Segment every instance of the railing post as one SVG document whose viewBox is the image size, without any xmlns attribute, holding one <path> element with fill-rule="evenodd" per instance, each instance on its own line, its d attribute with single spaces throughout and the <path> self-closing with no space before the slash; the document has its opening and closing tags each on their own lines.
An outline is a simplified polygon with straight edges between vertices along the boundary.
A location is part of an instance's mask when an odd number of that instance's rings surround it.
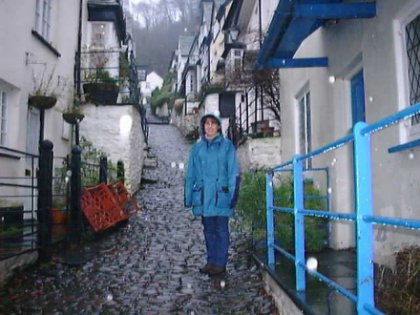
<svg viewBox="0 0 420 315">
<path fill-rule="evenodd" d="M 117 165 L 117 178 L 123 182 L 125 181 L 125 177 L 124 164 L 122 160 L 118 160 Z"/>
<path fill-rule="evenodd" d="M 295 262 L 296 284 L 296 291 L 305 291 L 306 287 L 306 279 L 305 268 L 301 264 L 301 263 L 305 264 L 305 240 L 304 219 L 304 215 L 298 212 L 304 209 L 304 196 L 303 173 L 302 161 L 297 158 L 300 156 L 295 156 L 293 159 L 293 163 L 294 197 L 294 217 L 295 239 Z"/>
<path fill-rule="evenodd" d="M 372 199 L 372 182 L 371 159 L 371 138 L 370 134 L 362 135 L 361 130 L 368 125 L 363 122 L 358 122 L 354 128 L 355 167 L 356 209 L 356 223 L 357 237 L 356 241 L 357 253 L 357 314 L 369 314 L 364 308 L 364 304 L 374 306 L 374 285 L 373 262 L 373 228 L 371 223 L 364 220 L 364 216 L 370 216 L 373 214 Z"/>
<path fill-rule="evenodd" d="M 100 183 L 104 183 L 106 184 L 108 180 L 108 168 L 107 157 L 104 155 L 103 154 L 100 158 L 99 175 L 99 181 Z"/>
<path fill-rule="evenodd" d="M 82 226 L 81 203 L 81 155 L 82 149 L 77 145 L 72 148 L 71 163 L 71 200 L 70 223 L 70 232 L 69 234 L 71 243 L 76 244 L 80 243 L 80 238 Z"/>
<path fill-rule="evenodd" d="M 275 268 L 275 264 L 274 241 L 274 228 L 273 203 L 273 171 L 269 170 L 266 174 L 266 215 L 267 221 L 266 219 L 267 228 L 266 226 L 267 232 L 267 253 L 268 257 L 267 258 L 269 267 L 274 270 Z"/>
<path fill-rule="evenodd" d="M 52 179 L 53 175 L 52 171 L 53 167 L 53 143 L 48 140 L 43 140 L 40 142 L 39 153 L 40 153 L 39 160 L 38 192 L 38 214 L 37 214 L 39 225 L 38 236 L 38 244 L 40 248 L 48 247 L 51 243 L 52 236 L 51 225 L 50 210 L 52 206 Z"/>
</svg>

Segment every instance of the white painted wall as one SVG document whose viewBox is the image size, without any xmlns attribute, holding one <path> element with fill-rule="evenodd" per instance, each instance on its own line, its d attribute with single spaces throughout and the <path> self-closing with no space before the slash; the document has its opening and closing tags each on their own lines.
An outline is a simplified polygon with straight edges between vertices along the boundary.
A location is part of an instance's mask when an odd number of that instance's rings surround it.
<svg viewBox="0 0 420 315">
<path fill-rule="evenodd" d="M 26 1 L 0 1 L 0 39 L 1 43 L 0 52 L 0 88 L 7 91 L 7 137 L 5 147 L 27 152 L 26 144 L 28 135 L 34 137 L 36 145 L 39 135 L 39 122 L 34 129 L 28 129 L 27 123 L 28 111 L 28 96 L 32 93 L 34 86 L 34 73 L 38 80 L 44 71 L 47 77 L 55 68 L 50 86 L 54 88 L 60 76 L 60 82 L 67 82 L 66 87 L 57 89 L 58 101 L 54 108 L 45 111 L 44 138 L 51 140 L 54 144 L 54 155 L 59 156 L 65 156 L 69 150 L 68 131 L 64 126 L 62 118 L 62 112 L 70 100 L 73 83 L 73 74 L 74 56 L 77 40 L 79 1 L 52 1 L 50 37 L 46 40 L 59 52 L 60 57 L 56 56 L 48 47 L 32 34 L 32 30 L 35 29 L 35 14 L 36 0 Z M 25 159 L 16 160 L 0 156 L 0 176 L 16 176 L 23 177 L 28 166 Z M 6 191 L 2 190 L 5 194 L 20 195 L 29 194 L 21 189 L 10 189 Z M 34 153 L 39 153 L 35 145 Z M 39 110 L 33 109 L 35 113 L 39 114 Z"/>
<path fill-rule="evenodd" d="M 126 184 L 127 189 L 132 193 L 137 191 L 140 186 L 141 175 L 145 154 L 144 150 L 146 147 L 145 141 L 141 126 L 140 114 L 132 105 L 122 106 L 107 106 L 83 105 L 83 109 L 85 116 L 80 125 L 80 135 L 93 143 L 93 146 L 102 151 L 107 153 L 108 158 L 115 164 L 120 160 L 124 161 Z"/>
<path fill-rule="evenodd" d="M 394 113 L 408 105 L 406 71 L 404 63 L 405 57 L 401 50 L 401 36 L 403 32 L 398 26 L 398 21 L 410 15 L 420 14 L 420 5 L 418 1 L 405 0 L 401 1 L 379 0 L 377 4 L 377 16 L 373 19 L 342 21 L 318 31 L 303 42 L 295 57 L 329 57 L 329 68 L 314 68 L 281 70 L 281 90 L 283 109 L 282 148 L 284 161 L 290 160 L 297 151 L 297 99 L 306 91 L 311 91 L 311 101 L 313 149 L 323 146 L 348 134 L 351 128 L 351 108 L 350 81 L 353 75 L 364 68 L 366 112 L 367 122 L 371 123 Z M 372 139 L 374 212 L 378 215 L 419 219 L 420 215 L 416 210 L 420 202 L 419 190 L 420 186 L 420 161 L 417 156 L 419 148 L 389 155 L 388 148 L 409 140 L 404 131 L 405 124 L 400 125 L 375 134 Z M 354 209 L 352 162 L 352 146 L 348 145 L 314 160 L 314 167 L 329 166 L 331 174 L 332 209 L 337 212 L 352 213 Z M 420 238 L 417 232 L 375 227 L 375 261 L 392 265 L 392 253 L 402 247 L 412 244 L 418 244 Z M 332 226 L 332 246 L 337 249 L 354 246 L 354 225 L 349 223 L 339 223 Z M 334 84 L 329 83 L 329 76 L 333 76 L 337 79 Z"/>
</svg>

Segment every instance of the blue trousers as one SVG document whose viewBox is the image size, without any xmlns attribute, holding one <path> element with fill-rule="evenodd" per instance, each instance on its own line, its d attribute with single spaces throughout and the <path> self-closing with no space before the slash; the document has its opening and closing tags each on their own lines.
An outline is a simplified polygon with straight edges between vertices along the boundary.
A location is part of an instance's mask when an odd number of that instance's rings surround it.
<svg viewBox="0 0 420 315">
<path fill-rule="evenodd" d="M 229 223 L 229 217 L 225 216 L 216 216 L 206 217 L 202 216 L 202 222 L 204 229 L 204 233 L 207 252 L 207 263 L 215 265 L 219 267 L 225 268 L 228 260 L 228 251 L 230 242 Z"/>
</svg>

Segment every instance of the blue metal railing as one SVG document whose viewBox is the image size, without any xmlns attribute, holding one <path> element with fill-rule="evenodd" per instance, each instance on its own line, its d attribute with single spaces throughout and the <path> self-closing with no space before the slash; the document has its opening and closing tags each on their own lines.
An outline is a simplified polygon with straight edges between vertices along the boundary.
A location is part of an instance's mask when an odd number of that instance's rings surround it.
<svg viewBox="0 0 420 315">
<path fill-rule="evenodd" d="M 268 268 L 274 271 L 275 265 L 275 251 L 294 261 L 296 277 L 296 291 L 306 291 L 306 276 L 305 271 L 336 290 L 341 294 L 356 304 L 358 314 L 382 314 L 382 312 L 375 308 L 374 295 L 373 245 L 373 224 L 379 224 L 395 228 L 420 229 L 420 220 L 401 219 L 373 215 L 372 190 L 371 147 L 371 134 L 412 116 L 420 111 L 420 103 L 409 107 L 397 113 L 370 125 L 363 122 L 356 123 L 353 133 L 328 145 L 304 155 L 297 155 L 290 161 L 270 169 L 266 175 L 266 205 L 267 227 L 267 250 Z M 357 291 L 357 296 L 317 271 L 307 267 L 305 263 L 305 244 L 304 221 L 305 216 L 318 216 L 335 220 L 356 221 L 357 281 L 356 285 Z M 354 140 L 355 158 L 354 162 L 356 209 L 355 214 L 335 213 L 308 209 L 304 208 L 303 166 L 302 161 L 334 150 Z M 294 214 L 295 240 L 295 257 L 275 244 L 274 234 L 274 210 Z M 282 208 L 273 206 L 273 178 L 274 172 L 284 171 L 286 168 L 293 172 L 294 190 L 294 208 Z"/>
</svg>

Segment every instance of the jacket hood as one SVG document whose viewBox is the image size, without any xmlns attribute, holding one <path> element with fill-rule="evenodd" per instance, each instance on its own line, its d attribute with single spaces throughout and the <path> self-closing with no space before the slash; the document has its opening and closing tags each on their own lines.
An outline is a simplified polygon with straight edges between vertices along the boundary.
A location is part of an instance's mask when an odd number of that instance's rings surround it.
<svg viewBox="0 0 420 315">
<path fill-rule="evenodd" d="M 204 128 L 204 123 L 207 117 L 208 118 L 212 118 L 216 120 L 220 128 L 221 128 L 222 122 L 221 124 L 221 120 L 218 114 L 219 113 L 205 113 L 201 118 L 200 123 L 200 127 L 201 135 L 203 136 L 205 135 Z"/>
</svg>

